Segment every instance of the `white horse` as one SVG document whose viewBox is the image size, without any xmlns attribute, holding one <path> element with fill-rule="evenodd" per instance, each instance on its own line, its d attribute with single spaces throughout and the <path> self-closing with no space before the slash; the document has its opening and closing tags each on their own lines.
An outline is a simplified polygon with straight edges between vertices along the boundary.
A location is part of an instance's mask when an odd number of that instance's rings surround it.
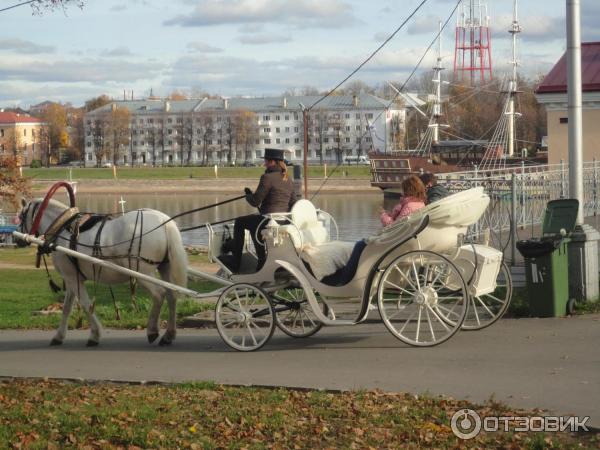
<svg viewBox="0 0 600 450">
<path fill-rule="evenodd" d="M 71 242 L 72 231 L 68 228 L 56 230 L 57 226 L 72 214 L 67 206 L 55 200 L 50 200 L 39 221 L 39 233 L 49 239 L 55 236 L 57 245 L 74 248 L 79 252 L 97 257 L 148 275 L 157 276 L 157 270 L 163 280 L 185 287 L 187 282 L 187 257 L 177 225 L 166 215 L 156 210 L 144 209 L 133 211 L 96 223 L 78 235 L 75 247 Z M 65 281 L 65 293 L 61 323 L 50 345 L 61 345 L 65 337 L 74 298 L 78 299 L 89 320 L 90 334 L 87 345 L 92 346 L 98 345 L 102 330 L 101 324 L 95 314 L 84 284 L 85 279 L 108 285 L 126 282 L 130 279 L 127 275 L 70 257 L 55 250 L 52 254 L 53 265 Z M 170 344 L 176 337 L 176 297 L 174 292 L 138 278 L 138 282 L 150 293 L 154 302 L 147 322 L 147 338 L 151 344 L 159 335 L 159 314 L 165 295 L 168 301 L 169 315 L 166 331 L 160 341 L 160 345 Z M 35 199 L 28 203 L 22 200 L 19 231 L 29 234 L 42 204 L 42 199 Z M 85 222 L 80 229 L 85 229 Z"/>
</svg>

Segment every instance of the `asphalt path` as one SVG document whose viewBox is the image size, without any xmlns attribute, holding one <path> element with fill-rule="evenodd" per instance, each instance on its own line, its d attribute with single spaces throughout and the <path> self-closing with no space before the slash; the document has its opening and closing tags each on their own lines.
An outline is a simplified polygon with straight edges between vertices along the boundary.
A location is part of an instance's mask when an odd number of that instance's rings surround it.
<svg viewBox="0 0 600 450">
<path fill-rule="evenodd" d="M 435 348 L 413 348 L 404 345 L 387 332 L 383 324 L 365 324 L 353 327 L 329 327 L 308 339 L 292 339 L 277 331 L 270 342 L 258 352 L 242 353 L 231 350 L 222 342 L 215 329 L 181 329 L 173 346 L 167 348 L 148 344 L 143 331 L 105 330 L 101 343 L 97 348 L 86 348 L 87 331 L 70 331 L 64 344 L 58 347 L 48 346 L 54 331 L 0 330 L 0 377 L 40 377 L 97 380 L 181 382 L 196 380 L 238 385 L 279 386 L 342 390 L 379 388 L 385 391 L 440 394 L 481 403 L 492 397 L 515 407 L 542 408 L 561 415 L 591 416 L 590 425 L 600 427 L 600 314 L 557 319 L 505 319 L 487 329 L 474 332 L 460 332 L 449 341 Z"/>
</svg>

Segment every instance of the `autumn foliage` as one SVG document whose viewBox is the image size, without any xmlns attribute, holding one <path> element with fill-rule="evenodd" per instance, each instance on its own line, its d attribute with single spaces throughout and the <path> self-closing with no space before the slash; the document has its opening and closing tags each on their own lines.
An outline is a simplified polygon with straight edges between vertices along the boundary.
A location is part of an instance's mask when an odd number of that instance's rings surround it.
<svg viewBox="0 0 600 450">
<path fill-rule="evenodd" d="M 1 203 L 8 203 L 15 207 L 18 205 L 18 201 L 20 197 L 29 195 L 30 191 L 30 184 L 29 179 L 20 176 L 19 168 L 17 159 L 11 156 L 0 157 L 0 199 Z"/>
</svg>

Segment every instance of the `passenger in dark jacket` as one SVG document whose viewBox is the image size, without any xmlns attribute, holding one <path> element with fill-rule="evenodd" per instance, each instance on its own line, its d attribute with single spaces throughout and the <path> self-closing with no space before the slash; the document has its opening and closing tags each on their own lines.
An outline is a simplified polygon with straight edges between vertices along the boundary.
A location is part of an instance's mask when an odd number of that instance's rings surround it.
<svg viewBox="0 0 600 450">
<path fill-rule="evenodd" d="M 420 175 L 420 178 L 426 188 L 426 192 L 427 198 L 426 204 L 430 204 L 443 198 L 451 194 L 450 193 L 447 188 L 442 185 L 437 184 L 437 179 L 435 175 L 431 172 L 427 172 Z"/>
<path fill-rule="evenodd" d="M 255 192 L 245 187 L 246 200 L 250 205 L 258 207 L 260 214 L 254 214 L 236 218 L 234 225 L 234 233 L 233 240 L 228 246 L 227 242 L 223 250 L 226 252 L 231 250 L 233 254 L 233 260 L 230 267 L 233 272 L 239 271 L 244 244 L 245 230 L 249 230 L 255 247 L 258 259 L 257 271 L 264 265 L 266 257 L 265 247 L 261 234 L 267 223 L 263 215 L 264 214 L 289 212 L 296 200 L 293 182 L 288 178 L 287 169 L 283 155 L 284 151 L 277 149 L 265 149 L 264 159 L 266 168 L 265 173 L 261 176 L 259 184 Z"/>
</svg>

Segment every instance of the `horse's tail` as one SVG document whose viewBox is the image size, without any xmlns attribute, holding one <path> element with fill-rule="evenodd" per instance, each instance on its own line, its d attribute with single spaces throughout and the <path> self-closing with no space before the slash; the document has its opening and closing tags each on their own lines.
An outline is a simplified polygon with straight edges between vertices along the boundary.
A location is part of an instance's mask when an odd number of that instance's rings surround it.
<svg viewBox="0 0 600 450">
<path fill-rule="evenodd" d="M 183 245 L 180 232 L 177 226 L 174 222 L 170 222 L 165 225 L 167 240 L 168 261 L 169 269 L 168 271 L 170 280 L 169 281 L 185 288 L 187 284 L 187 275 L 188 261 L 187 254 Z"/>
</svg>

